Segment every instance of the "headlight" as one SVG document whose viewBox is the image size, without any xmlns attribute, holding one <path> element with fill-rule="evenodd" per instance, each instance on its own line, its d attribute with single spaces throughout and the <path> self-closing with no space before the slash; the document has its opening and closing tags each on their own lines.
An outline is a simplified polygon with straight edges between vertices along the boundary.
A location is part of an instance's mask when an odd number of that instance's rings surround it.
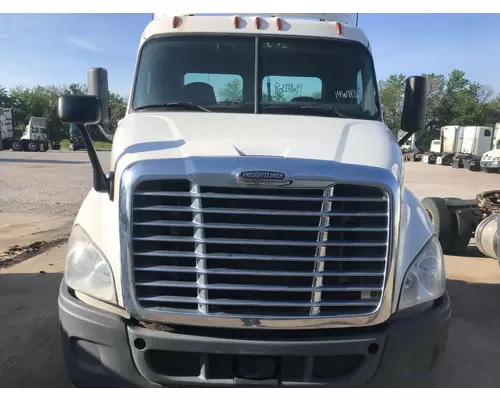
<svg viewBox="0 0 500 400">
<path fill-rule="evenodd" d="M 446 287 L 446 277 L 443 253 L 437 237 L 433 236 L 415 258 L 406 273 L 403 283 L 398 309 L 401 310 L 437 299 L 444 295 Z"/>
<path fill-rule="evenodd" d="M 90 239 L 84 230 L 79 225 L 75 225 L 71 234 L 68 245 L 68 252 L 66 260 L 66 264 L 65 279 L 68 286 L 85 294 L 107 302 L 117 304 L 115 285 L 112 271 L 107 261 L 96 246 Z"/>
</svg>

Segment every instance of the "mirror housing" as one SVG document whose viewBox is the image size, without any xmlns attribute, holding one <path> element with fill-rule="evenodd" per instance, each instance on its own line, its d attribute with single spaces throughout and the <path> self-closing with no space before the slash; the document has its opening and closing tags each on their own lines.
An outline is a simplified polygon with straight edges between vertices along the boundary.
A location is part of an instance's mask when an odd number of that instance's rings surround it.
<svg viewBox="0 0 500 400">
<path fill-rule="evenodd" d="M 95 96 L 83 95 L 64 95 L 59 98 L 58 105 L 58 115 L 62 122 L 78 124 L 100 124 L 102 116 L 101 111 L 101 102 L 99 98 Z"/>
<path fill-rule="evenodd" d="M 109 121 L 109 115 L 110 113 L 109 100 L 108 77 L 107 70 L 98 66 L 97 68 L 90 68 L 88 71 L 88 94 L 99 98 L 101 102 L 101 123 L 107 124 Z"/>
<path fill-rule="evenodd" d="M 417 133 L 425 128 L 425 123 L 427 107 L 428 88 L 427 87 L 427 79 L 422 76 L 413 76 L 406 79 L 406 84 L 401 122 L 401 129 L 406 132 L 411 133 Z"/>
</svg>

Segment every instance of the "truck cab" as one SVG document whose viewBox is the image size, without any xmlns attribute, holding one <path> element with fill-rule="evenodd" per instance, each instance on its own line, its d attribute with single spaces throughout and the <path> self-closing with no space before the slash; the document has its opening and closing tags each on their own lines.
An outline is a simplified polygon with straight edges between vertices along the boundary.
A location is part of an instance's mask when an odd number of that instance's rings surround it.
<svg viewBox="0 0 500 400">
<path fill-rule="evenodd" d="M 407 80 L 400 138 L 396 138 L 383 122 L 374 64 L 368 39 L 356 25 L 344 23 L 344 14 L 322 14 L 318 18 L 284 15 L 163 15 L 149 23 L 141 38 L 127 112 L 114 133 L 109 175 L 104 173 L 85 126 L 103 124 L 108 118 L 107 72 L 100 68 L 89 70 L 89 96 L 61 96 L 58 114 L 63 121 L 76 124 L 83 134 L 94 172 L 92 187 L 78 212 L 68 244 L 65 275 L 59 293 L 59 314 L 67 371 L 76 386 L 164 387 L 171 386 L 412 386 L 431 378 L 445 351 L 451 310 L 442 251 L 431 221 L 419 200 L 404 185 L 404 166 L 400 145 L 424 126 L 427 91 L 425 77 L 411 77 Z"/>
<path fill-rule="evenodd" d="M 425 152 L 422 161 L 429 164 L 436 164 L 438 156 L 441 154 L 441 140 L 437 139 L 438 140 L 432 140 L 431 143 L 430 147 L 428 152 Z"/>
<path fill-rule="evenodd" d="M 489 173 L 498 173 L 500 170 L 500 123 L 496 123 L 494 129 L 493 138 L 491 146 L 491 150 L 484 153 L 481 158 L 480 165 L 481 169 Z"/>
</svg>

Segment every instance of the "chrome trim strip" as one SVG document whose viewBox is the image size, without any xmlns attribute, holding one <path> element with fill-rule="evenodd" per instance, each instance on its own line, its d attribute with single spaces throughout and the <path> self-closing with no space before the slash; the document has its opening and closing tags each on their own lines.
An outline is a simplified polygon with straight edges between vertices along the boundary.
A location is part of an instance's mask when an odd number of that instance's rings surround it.
<svg viewBox="0 0 500 400">
<path fill-rule="evenodd" d="M 257 329 L 307 329 L 364 326 L 379 324 L 387 320 L 391 316 L 395 273 L 397 258 L 393 255 L 399 244 L 400 205 L 402 197 L 402 185 L 389 169 L 385 169 L 327 161 L 256 157 L 214 157 L 208 158 L 192 157 L 183 159 L 145 160 L 129 165 L 120 176 L 119 190 L 120 240 L 122 267 L 122 289 L 124 306 L 131 317 L 143 321 L 199 326 Z M 233 175 L 243 168 L 247 170 L 286 170 L 293 166 L 295 182 L 282 190 L 296 187 L 307 188 L 327 187 L 336 183 L 358 184 L 381 188 L 388 193 L 388 205 L 390 212 L 387 229 L 389 230 L 387 252 L 387 263 L 384 273 L 382 298 L 374 312 L 354 315 L 347 314 L 339 317 L 310 316 L 306 318 L 288 317 L 274 318 L 243 316 L 219 316 L 195 314 L 191 315 L 171 309 L 145 309 L 140 307 L 135 297 L 134 271 L 132 267 L 132 240 L 134 226 L 130 223 L 133 209 L 133 194 L 136 186 L 144 180 L 165 179 L 187 179 L 203 186 L 238 187 Z M 364 301 L 368 306 L 373 306 L 374 301 Z M 205 226 L 197 221 L 200 229 Z M 206 305 L 210 304 L 210 300 L 206 300 Z"/>
<path fill-rule="evenodd" d="M 315 277 L 313 278 L 312 287 L 317 288 L 323 286 L 323 274 L 326 259 L 327 247 L 322 244 L 316 248 L 316 254 L 314 268 Z M 330 220 L 330 216 L 327 215 L 331 210 L 332 205 L 330 201 L 327 200 L 322 203 L 321 209 L 323 214 L 320 218 L 319 224 L 319 228 L 324 228 L 329 226 Z M 328 231 L 324 230 L 320 230 L 318 233 L 317 243 L 322 243 L 328 241 Z M 315 290 L 311 296 L 311 303 L 320 303 L 322 295 L 322 290 Z M 327 198 L 334 196 L 334 185 L 327 188 L 324 192 L 324 196 Z M 321 306 L 311 306 L 310 313 L 311 316 L 320 314 Z"/>
</svg>

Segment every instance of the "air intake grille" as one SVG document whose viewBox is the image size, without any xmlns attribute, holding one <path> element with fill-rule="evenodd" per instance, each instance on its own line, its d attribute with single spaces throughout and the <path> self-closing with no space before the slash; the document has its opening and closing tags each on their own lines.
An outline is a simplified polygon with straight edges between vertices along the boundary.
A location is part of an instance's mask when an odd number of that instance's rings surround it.
<svg viewBox="0 0 500 400">
<path fill-rule="evenodd" d="M 255 318 L 295 318 L 355 316 L 373 313 L 380 304 L 387 265 L 389 233 L 389 200 L 386 192 L 378 187 L 342 184 L 320 189 L 265 189 L 257 187 L 234 188 L 206 187 L 184 180 L 156 180 L 141 182 L 136 188 L 133 200 L 133 263 L 136 295 L 139 306 L 150 311 Z"/>
</svg>

